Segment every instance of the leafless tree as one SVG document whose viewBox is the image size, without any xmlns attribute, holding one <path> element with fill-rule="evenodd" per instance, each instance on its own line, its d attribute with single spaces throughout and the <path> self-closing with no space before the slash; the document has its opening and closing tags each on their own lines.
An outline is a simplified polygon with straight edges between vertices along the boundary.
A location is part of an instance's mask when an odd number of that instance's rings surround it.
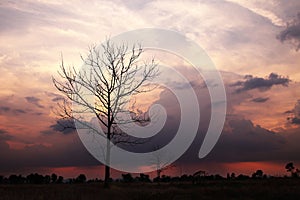
<svg viewBox="0 0 300 200">
<path fill-rule="evenodd" d="M 162 172 L 170 169 L 176 166 L 173 163 L 172 165 L 171 156 L 169 153 L 170 152 L 159 151 L 155 151 L 161 148 L 160 147 L 159 145 L 157 146 L 155 146 L 153 150 L 154 150 L 152 154 L 152 159 L 150 160 L 150 164 L 155 166 L 154 167 L 156 172 L 157 177 L 155 178 L 159 181 L 161 178 L 161 174 Z"/>
<path fill-rule="evenodd" d="M 120 45 L 114 44 L 109 38 L 105 43 L 98 48 L 95 46 L 91 46 L 88 51 L 88 55 L 85 59 L 82 57 L 84 64 L 81 70 L 77 70 L 73 67 L 65 67 L 63 60 L 61 64 L 60 79 L 53 77 L 53 82 L 56 88 L 66 96 L 66 101 L 59 105 L 59 116 L 65 119 L 73 119 L 77 122 L 84 124 L 84 126 L 89 126 L 89 123 L 83 123 L 79 112 L 86 113 L 88 112 L 94 115 L 100 126 L 104 128 L 104 136 L 107 140 L 105 157 L 106 161 L 104 186 L 109 188 L 110 168 L 109 164 L 111 147 L 109 142 L 119 143 L 135 144 L 139 142 L 130 139 L 127 134 L 118 127 L 118 124 L 135 123 L 139 122 L 141 123 L 146 120 L 145 116 L 140 113 L 135 113 L 132 108 L 128 107 L 130 100 L 130 96 L 153 89 L 149 82 L 158 75 L 158 67 L 153 58 L 148 62 L 141 60 L 141 54 L 144 52 L 140 44 L 136 44 L 130 47 L 124 43 Z M 78 110 L 74 110 L 70 103 L 75 103 L 83 109 Z M 126 118 L 118 117 L 124 113 L 129 113 L 130 118 Z M 86 91 L 91 94 L 93 99 L 92 103 L 88 98 L 92 98 L 85 95 Z M 92 126 L 87 128 L 93 128 Z"/>
<path fill-rule="evenodd" d="M 192 181 L 193 179 L 193 184 L 196 184 L 200 182 L 201 180 L 202 179 L 207 175 L 205 171 L 201 170 L 196 171 L 193 175 L 193 177 Z"/>
</svg>

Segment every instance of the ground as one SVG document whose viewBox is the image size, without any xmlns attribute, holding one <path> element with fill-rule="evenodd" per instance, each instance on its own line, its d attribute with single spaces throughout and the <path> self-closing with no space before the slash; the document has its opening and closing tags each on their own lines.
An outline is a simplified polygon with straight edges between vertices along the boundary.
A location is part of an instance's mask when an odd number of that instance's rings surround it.
<svg viewBox="0 0 300 200">
<path fill-rule="evenodd" d="M 3 200 L 92 200 L 96 199 L 103 200 L 137 200 L 141 199 L 144 200 L 153 199 L 157 200 L 161 199 L 166 200 L 205 199 L 203 200 L 238 199 L 248 200 L 255 199 L 261 199 L 265 200 L 270 199 L 274 200 L 278 199 L 300 199 L 300 179 L 292 179 L 282 178 L 280 179 L 246 180 L 206 180 L 196 185 L 189 183 L 163 183 L 159 184 L 155 183 L 113 183 L 110 189 L 104 189 L 102 183 L 68 184 L 55 184 L 33 185 L 24 184 L 20 185 L 0 185 L 0 199 Z"/>
</svg>

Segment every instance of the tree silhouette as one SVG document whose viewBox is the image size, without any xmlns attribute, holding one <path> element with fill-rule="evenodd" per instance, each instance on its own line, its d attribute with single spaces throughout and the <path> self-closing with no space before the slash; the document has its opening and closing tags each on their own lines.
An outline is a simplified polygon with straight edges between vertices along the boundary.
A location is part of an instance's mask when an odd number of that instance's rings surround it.
<svg viewBox="0 0 300 200">
<path fill-rule="evenodd" d="M 56 183 L 57 179 L 57 176 L 54 172 L 51 176 L 51 179 L 52 183 Z"/>
<path fill-rule="evenodd" d="M 286 164 L 285 169 L 288 170 L 286 171 L 291 173 L 291 177 L 298 177 L 300 172 L 300 170 L 299 169 L 295 169 L 293 162 L 289 162 L 291 163 Z"/>
<path fill-rule="evenodd" d="M 139 175 L 141 176 L 136 179 L 140 182 L 151 182 L 150 178 L 148 177 L 150 176 L 142 173 Z"/>
<path fill-rule="evenodd" d="M 237 176 L 238 181 L 239 180 L 246 180 L 250 178 L 248 175 L 240 174 Z"/>
<path fill-rule="evenodd" d="M 25 181 L 26 179 L 20 175 L 19 176 L 12 174 L 14 175 L 10 175 L 8 179 L 9 183 L 14 184 L 20 184 L 25 183 Z"/>
<path fill-rule="evenodd" d="M 134 179 L 133 178 L 131 174 L 129 173 L 125 174 L 122 174 L 122 178 L 124 182 L 129 183 L 129 182 L 133 182 Z"/>
<path fill-rule="evenodd" d="M 83 183 L 86 182 L 86 176 L 84 174 L 80 174 L 76 179 L 75 182 L 79 183 Z"/>
<path fill-rule="evenodd" d="M 161 174 L 162 172 L 172 168 L 176 166 L 173 164 L 172 163 L 170 157 L 169 152 L 157 151 L 156 150 L 160 149 L 160 146 L 158 145 L 153 148 L 152 158 L 153 159 L 149 160 L 149 164 L 154 165 L 155 169 L 157 175 L 155 179 L 158 183 L 161 178 Z"/>
<path fill-rule="evenodd" d="M 206 172 L 202 170 L 200 170 L 196 172 L 193 174 L 193 184 L 197 184 L 198 183 L 206 176 Z"/>
<path fill-rule="evenodd" d="M 32 174 L 31 174 L 26 177 L 28 183 L 33 184 L 40 184 L 45 183 L 44 176 L 36 173 Z"/>
<path fill-rule="evenodd" d="M 235 172 L 231 173 L 230 177 L 231 179 L 235 179 L 236 177 L 235 173 L 233 173 Z"/>
<path fill-rule="evenodd" d="M 64 180 L 62 176 L 59 176 L 57 180 L 57 184 L 58 182 L 59 184 L 64 182 L 62 181 Z"/>
<path fill-rule="evenodd" d="M 49 175 L 45 175 L 44 180 L 45 183 L 48 184 L 51 182 L 51 177 Z"/>
<path fill-rule="evenodd" d="M 291 162 L 287 164 L 286 163 L 285 169 L 289 172 L 293 172 L 295 168 L 293 163 Z"/>
<path fill-rule="evenodd" d="M 139 144 L 140 142 L 124 133 L 117 124 L 121 124 L 141 122 L 147 120 L 145 116 L 134 113 L 133 109 L 128 108 L 128 104 L 130 100 L 129 96 L 148 91 L 152 88 L 146 83 L 158 75 L 158 70 L 157 65 L 153 59 L 149 62 L 141 62 L 140 57 L 143 52 L 141 45 L 135 45 L 129 50 L 128 46 L 124 44 L 120 45 L 115 45 L 108 39 L 99 49 L 94 46 L 89 48 L 87 59 L 82 59 L 85 65 L 80 72 L 74 68 L 66 68 L 62 60 L 60 76 L 64 81 L 53 78 L 53 82 L 56 88 L 66 96 L 67 101 L 59 105 L 60 109 L 57 114 L 64 119 L 73 119 L 78 123 L 87 128 L 92 129 L 96 133 L 102 136 L 107 140 L 105 150 L 103 154 L 105 161 L 105 175 L 104 186 L 109 188 L 110 172 L 110 156 L 111 146 L 110 142 L 116 144 L 120 143 Z M 79 114 L 82 113 L 92 113 L 95 117 L 98 123 L 104 130 L 104 134 L 95 129 L 91 122 L 83 121 L 84 117 Z M 72 110 L 70 102 L 74 103 L 82 108 L 78 110 Z M 91 104 L 90 100 L 90 96 L 86 95 L 84 91 L 89 91 L 93 96 L 93 100 Z M 119 117 L 123 114 L 129 115 L 131 119 Z"/>
<path fill-rule="evenodd" d="M 252 174 L 252 178 L 263 178 L 263 171 L 261 170 L 257 170 L 256 172 Z"/>
</svg>

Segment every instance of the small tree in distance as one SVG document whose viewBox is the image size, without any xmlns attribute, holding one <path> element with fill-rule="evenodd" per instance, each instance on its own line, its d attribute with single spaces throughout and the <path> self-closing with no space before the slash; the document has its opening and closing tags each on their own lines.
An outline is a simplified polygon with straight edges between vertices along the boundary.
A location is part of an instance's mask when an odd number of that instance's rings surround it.
<svg viewBox="0 0 300 200">
<path fill-rule="evenodd" d="M 62 60 L 60 75 L 63 81 L 53 78 L 53 82 L 56 88 L 65 95 L 68 101 L 64 101 L 64 103 L 59 105 L 60 110 L 58 112 L 59 116 L 64 119 L 73 119 L 81 123 L 77 110 L 76 116 L 72 114 L 73 110 L 69 103 L 70 102 L 76 103 L 82 107 L 83 112 L 88 112 L 93 113 L 99 123 L 104 130 L 104 134 L 97 132 L 107 139 L 106 151 L 104 156 L 106 161 L 104 186 L 109 188 L 110 172 L 109 162 L 110 158 L 110 142 L 117 143 L 123 143 L 138 144 L 138 142 L 127 135 L 118 127 L 117 123 L 125 124 L 146 121 L 145 115 L 139 115 L 133 112 L 133 110 L 127 107 L 130 100 L 129 96 L 148 91 L 152 89 L 147 82 L 151 80 L 158 75 L 158 70 L 157 65 L 153 59 L 149 62 L 141 62 L 140 57 L 143 52 L 141 45 L 133 45 L 130 50 L 126 44 L 118 45 L 114 44 L 108 39 L 101 47 L 102 52 L 95 46 L 89 47 L 88 56 L 86 59 L 82 59 L 85 67 L 80 72 L 74 68 L 66 68 Z M 89 91 L 94 96 L 94 100 L 93 104 L 87 100 L 87 96 L 83 93 L 83 89 Z M 131 119 L 121 119 L 117 116 L 125 112 L 130 113 Z"/>
<path fill-rule="evenodd" d="M 170 157 L 171 155 L 167 154 L 170 152 L 157 152 L 156 150 L 160 149 L 160 146 L 158 145 L 153 148 L 152 158 L 153 159 L 149 160 L 149 164 L 154 165 L 155 170 L 156 172 L 156 176 L 155 180 L 158 182 L 159 182 L 161 178 L 161 174 L 163 173 L 163 171 L 171 170 L 170 169 L 176 166 L 171 162 Z"/>
<path fill-rule="evenodd" d="M 300 172 L 300 170 L 299 169 L 295 169 L 293 162 L 289 162 L 291 163 L 286 164 L 285 169 L 288 170 L 286 171 L 291 173 L 291 177 L 298 177 Z"/>
<path fill-rule="evenodd" d="M 54 172 L 51 176 L 51 179 L 52 183 L 56 183 L 57 179 L 57 176 Z"/>
<path fill-rule="evenodd" d="M 75 182 L 79 183 L 83 183 L 86 182 L 86 176 L 84 174 L 80 174 L 75 180 Z"/>
<path fill-rule="evenodd" d="M 255 170 L 257 171 L 252 174 L 252 178 L 263 178 L 264 173 L 263 172 L 262 170 Z"/>
</svg>

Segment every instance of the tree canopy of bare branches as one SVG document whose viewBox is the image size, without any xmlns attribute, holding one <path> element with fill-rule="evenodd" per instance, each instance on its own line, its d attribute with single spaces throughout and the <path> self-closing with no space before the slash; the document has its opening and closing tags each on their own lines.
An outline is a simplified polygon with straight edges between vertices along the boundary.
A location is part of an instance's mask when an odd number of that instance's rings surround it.
<svg viewBox="0 0 300 200">
<path fill-rule="evenodd" d="M 80 57 L 84 63 L 81 70 L 76 70 L 75 67 L 66 67 L 62 58 L 61 67 L 59 74 L 60 78 L 53 78 L 53 82 L 56 89 L 63 93 L 66 97 L 66 101 L 59 105 L 60 110 L 58 112 L 59 116 L 64 119 L 69 118 L 73 119 L 77 122 L 92 129 L 94 128 L 90 123 L 86 123 L 85 115 L 92 115 L 103 129 L 103 131 L 94 130 L 107 139 L 106 153 L 105 182 L 107 188 L 110 175 L 109 159 L 110 155 L 110 142 L 119 143 L 134 143 L 134 141 L 129 141 L 127 134 L 122 131 L 117 125 L 120 124 L 132 123 L 142 121 L 144 118 L 134 113 L 129 107 L 130 97 L 135 94 L 148 91 L 152 89 L 150 85 L 151 80 L 159 74 L 157 65 L 153 58 L 150 62 L 141 61 L 141 54 L 144 52 L 141 45 L 135 45 L 130 48 L 124 43 L 120 45 L 114 43 L 108 39 L 100 47 L 94 46 L 89 47 L 87 58 Z M 69 103 L 77 105 L 76 109 Z"/>
</svg>

